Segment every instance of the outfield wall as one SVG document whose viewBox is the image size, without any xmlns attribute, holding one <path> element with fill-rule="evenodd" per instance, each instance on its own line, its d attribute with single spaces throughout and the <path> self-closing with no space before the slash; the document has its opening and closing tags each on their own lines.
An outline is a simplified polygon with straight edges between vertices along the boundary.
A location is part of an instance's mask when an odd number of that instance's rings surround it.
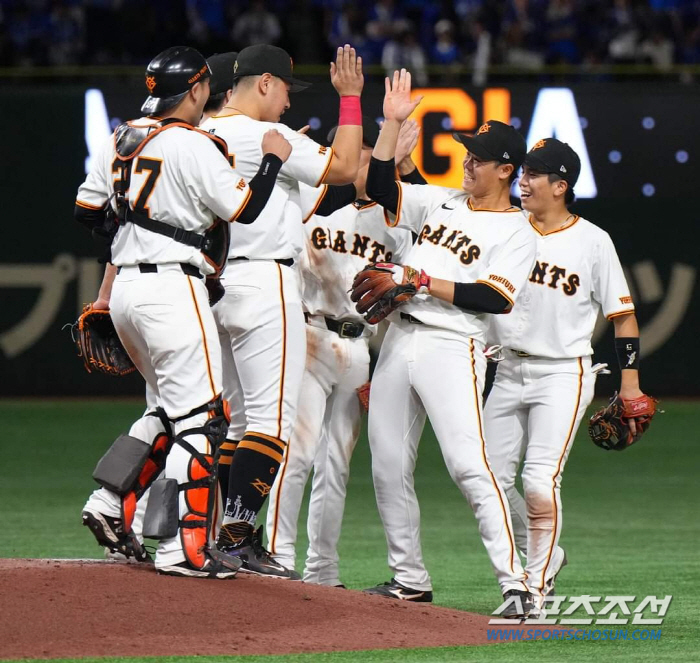
<svg viewBox="0 0 700 663">
<path fill-rule="evenodd" d="M 584 164 L 575 211 L 606 229 L 615 241 L 633 292 L 642 332 L 643 388 L 659 395 L 700 395 L 700 359 L 693 340 L 700 323 L 698 300 L 698 210 L 692 198 L 700 156 L 700 135 L 693 124 L 700 104 L 700 87 L 664 83 L 602 82 L 563 86 L 524 83 L 480 89 L 447 87 L 426 90 L 418 118 L 424 131 L 415 158 L 432 184 L 459 186 L 463 148 L 449 137 L 452 130 L 472 131 L 485 119 L 514 120 L 531 145 L 539 138 L 552 134 L 572 144 L 582 155 Z M 89 235 L 72 220 L 73 203 L 91 151 L 118 121 L 136 116 L 144 94 L 140 80 L 103 77 L 92 80 L 34 83 L 18 82 L 0 87 L 4 239 L 0 246 L 0 294 L 2 309 L 0 336 L 1 396 L 141 394 L 141 378 L 116 379 L 86 374 L 76 357 L 65 324 L 74 320 L 83 303 L 94 299 L 101 276 Z M 337 97 L 326 80 L 320 80 L 308 91 L 292 96 L 292 108 L 282 119 L 294 128 L 311 123 L 311 136 L 322 142 L 337 116 Z M 596 361 L 614 362 L 611 324 L 601 324 L 595 334 Z M 374 79 L 366 85 L 363 106 L 367 115 L 380 117 L 383 86 Z M 599 394 L 612 392 L 618 379 L 599 379 Z"/>
</svg>

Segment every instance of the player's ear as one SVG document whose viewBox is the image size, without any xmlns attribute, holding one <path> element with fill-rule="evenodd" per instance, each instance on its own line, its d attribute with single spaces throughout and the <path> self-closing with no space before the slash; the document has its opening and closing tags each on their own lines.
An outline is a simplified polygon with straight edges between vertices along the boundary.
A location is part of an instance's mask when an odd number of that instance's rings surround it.
<svg viewBox="0 0 700 663">
<path fill-rule="evenodd" d="M 504 180 L 508 180 L 512 177 L 510 176 L 515 172 L 515 168 L 513 164 L 500 164 L 499 169 L 499 179 Z"/>
<path fill-rule="evenodd" d="M 267 94 L 269 90 L 272 83 L 272 74 L 266 73 L 259 77 L 258 82 L 258 86 L 259 90 L 263 95 Z"/>
</svg>

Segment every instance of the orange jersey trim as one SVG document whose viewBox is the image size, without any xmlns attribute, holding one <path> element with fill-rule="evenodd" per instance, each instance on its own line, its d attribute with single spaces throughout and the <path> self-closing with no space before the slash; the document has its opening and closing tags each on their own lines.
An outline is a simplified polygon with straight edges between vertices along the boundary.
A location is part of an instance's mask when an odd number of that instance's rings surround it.
<svg viewBox="0 0 700 663">
<path fill-rule="evenodd" d="M 515 206 L 511 206 L 504 210 L 498 210 L 487 208 L 475 208 L 472 203 L 471 198 L 467 198 L 467 204 L 468 208 L 472 211 L 478 212 L 483 211 L 488 212 L 505 213 L 522 212 L 521 208 Z"/>
<path fill-rule="evenodd" d="M 317 183 L 315 188 L 319 186 L 323 183 L 325 178 L 330 170 L 334 154 L 333 148 L 329 146 L 329 156 L 327 164 L 322 174 Z"/>
<path fill-rule="evenodd" d="M 551 231 L 545 232 L 540 231 L 534 223 L 532 219 L 532 215 L 529 215 L 528 220 L 533 229 L 541 236 L 548 236 L 568 229 L 574 225 L 580 220 L 580 216 L 574 214 L 574 218 L 570 222 L 559 228 Z"/>
<path fill-rule="evenodd" d="M 550 563 L 552 555 L 554 550 L 558 525 L 558 513 L 556 495 L 556 482 L 561 473 L 565 456 L 575 429 L 577 415 L 581 400 L 584 370 L 581 358 L 578 358 L 579 372 L 578 387 L 576 401 L 569 430 L 561 453 L 558 462 L 556 471 L 552 478 L 552 499 L 554 506 L 554 512 L 552 538 L 546 562 L 543 568 L 541 583 L 539 590 L 541 593 L 546 583 L 546 571 Z"/>
<path fill-rule="evenodd" d="M 192 283 L 192 277 L 188 275 L 187 279 L 198 320 L 202 336 L 205 358 L 207 366 L 207 371 L 212 391 L 212 400 L 216 399 L 218 395 L 216 390 L 212 372 L 208 345 L 203 323 L 199 308 Z"/>
<path fill-rule="evenodd" d="M 252 191 L 248 185 L 247 194 L 243 201 L 236 212 L 230 217 L 229 222 L 233 223 L 237 220 L 247 205 L 252 195 Z"/>
<path fill-rule="evenodd" d="M 469 342 L 469 348 L 471 360 L 472 377 L 474 392 L 474 399 L 478 422 L 478 430 L 481 443 L 482 458 L 498 496 L 503 515 L 505 528 L 508 535 L 511 550 L 510 559 L 510 564 L 511 572 L 514 571 L 515 548 L 513 535 L 508 524 L 508 518 L 505 503 L 497 482 L 488 462 L 486 451 L 486 446 L 484 437 L 480 403 L 480 393 L 475 369 L 474 342 L 470 337 Z"/>
<path fill-rule="evenodd" d="M 313 208 L 309 213 L 303 220 L 303 223 L 306 223 L 310 217 L 314 215 L 327 193 L 329 185 L 323 183 L 323 190 L 320 194 Z"/>
<path fill-rule="evenodd" d="M 101 206 L 93 205 L 89 203 L 79 200 L 75 200 L 75 204 L 80 207 L 92 210 L 101 210 L 106 207 L 107 201 L 103 204 Z"/>
<path fill-rule="evenodd" d="M 511 307 L 514 306 L 514 300 L 510 298 L 507 294 L 494 284 L 491 283 L 491 282 L 479 279 L 476 283 L 484 284 L 490 287 L 496 291 L 504 297 L 510 303 Z"/>
<path fill-rule="evenodd" d="M 609 320 L 627 315 L 633 314 L 636 310 L 633 308 L 628 310 L 617 312 L 610 314 L 605 317 Z"/>
</svg>

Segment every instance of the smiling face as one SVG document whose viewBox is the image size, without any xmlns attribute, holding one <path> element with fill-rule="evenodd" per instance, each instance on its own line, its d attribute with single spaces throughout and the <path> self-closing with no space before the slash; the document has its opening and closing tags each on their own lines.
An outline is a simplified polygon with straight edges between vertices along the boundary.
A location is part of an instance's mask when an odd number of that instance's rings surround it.
<svg viewBox="0 0 700 663">
<path fill-rule="evenodd" d="M 493 160 L 484 160 L 472 154 L 467 151 L 463 164 L 464 172 L 462 188 L 466 193 L 478 197 L 486 195 L 501 185 L 502 180 L 506 182 L 512 170 L 512 166 Z"/>
<path fill-rule="evenodd" d="M 546 211 L 564 204 L 565 195 L 568 185 L 564 180 L 557 178 L 552 182 L 549 174 L 536 171 L 525 165 L 519 183 L 521 191 L 521 206 L 536 216 Z"/>
</svg>

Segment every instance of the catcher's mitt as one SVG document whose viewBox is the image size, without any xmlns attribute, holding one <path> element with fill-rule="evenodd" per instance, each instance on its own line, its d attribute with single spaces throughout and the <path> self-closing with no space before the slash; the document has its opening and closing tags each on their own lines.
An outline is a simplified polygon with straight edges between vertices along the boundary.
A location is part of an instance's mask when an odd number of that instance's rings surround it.
<svg viewBox="0 0 700 663">
<path fill-rule="evenodd" d="M 635 399 L 623 399 L 616 392 L 607 406 L 599 410 L 591 417 L 588 430 L 592 441 L 598 446 L 606 450 L 614 450 L 621 451 L 638 441 L 649 427 L 652 419 L 656 412 L 657 399 L 644 395 Z M 629 424 L 629 419 L 634 419 L 636 430 L 636 434 L 632 434 Z"/>
<path fill-rule="evenodd" d="M 429 288 L 430 279 L 423 270 L 419 272 L 412 268 L 391 263 L 369 264 L 357 274 L 353 282 L 351 292 L 351 300 L 356 303 L 356 310 L 364 316 L 369 325 L 378 323 L 420 291 Z"/>
<path fill-rule="evenodd" d="M 89 373 L 95 370 L 113 376 L 123 376 L 134 372 L 136 368 L 123 346 L 119 338 L 108 310 L 93 309 L 91 303 L 84 307 L 82 314 L 71 327 L 72 336 L 78 350 L 78 356 L 82 358 L 86 369 Z"/>
</svg>

